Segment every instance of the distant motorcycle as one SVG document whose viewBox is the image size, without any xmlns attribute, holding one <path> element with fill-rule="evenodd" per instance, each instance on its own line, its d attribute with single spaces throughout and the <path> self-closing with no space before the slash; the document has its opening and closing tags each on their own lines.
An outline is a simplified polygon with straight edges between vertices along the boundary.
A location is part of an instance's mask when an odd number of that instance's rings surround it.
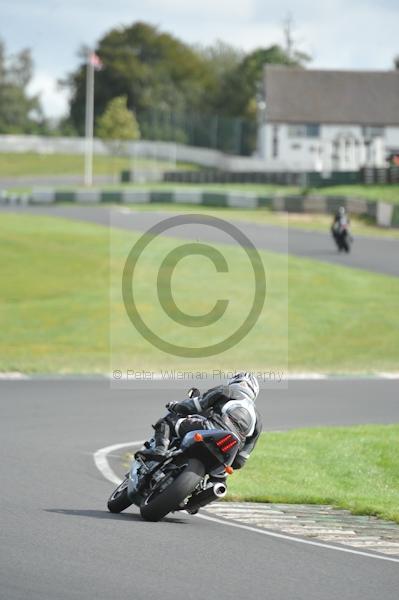
<svg viewBox="0 0 399 600">
<path fill-rule="evenodd" d="M 332 227 L 332 234 L 336 244 L 339 251 L 345 251 L 346 253 L 350 253 L 353 241 L 353 237 L 351 235 L 348 223 L 342 223 L 336 222 Z"/>
<path fill-rule="evenodd" d="M 240 441 L 237 435 L 232 432 L 220 429 L 188 432 L 183 439 L 173 438 L 168 453 L 159 461 L 146 459 L 137 452 L 130 471 L 110 497 L 107 505 L 110 512 L 119 513 L 133 504 L 139 507 L 142 518 L 148 521 L 159 521 L 172 511 L 186 511 L 193 515 L 202 507 L 225 496 L 227 491 L 226 474 L 233 473 L 232 464 L 240 448 Z M 154 447 L 155 441 L 153 439 L 146 443 L 147 448 Z"/>
</svg>

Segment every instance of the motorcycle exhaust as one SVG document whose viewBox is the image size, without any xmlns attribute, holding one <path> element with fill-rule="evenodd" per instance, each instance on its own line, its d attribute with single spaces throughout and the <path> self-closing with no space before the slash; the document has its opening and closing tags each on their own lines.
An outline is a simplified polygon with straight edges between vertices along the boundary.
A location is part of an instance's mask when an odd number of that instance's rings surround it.
<svg viewBox="0 0 399 600">
<path fill-rule="evenodd" d="M 225 484 L 221 483 L 217 483 L 213 486 L 213 490 L 214 494 L 217 498 L 222 498 L 226 495 L 227 491 L 227 488 Z"/>
<path fill-rule="evenodd" d="M 186 510 L 198 509 L 218 499 L 222 498 L 226 495 L 227 491 L 227 486 L 223 483 L 219 482 L 208 488 L 191 498 L 185 507 Z"/>
</svg>

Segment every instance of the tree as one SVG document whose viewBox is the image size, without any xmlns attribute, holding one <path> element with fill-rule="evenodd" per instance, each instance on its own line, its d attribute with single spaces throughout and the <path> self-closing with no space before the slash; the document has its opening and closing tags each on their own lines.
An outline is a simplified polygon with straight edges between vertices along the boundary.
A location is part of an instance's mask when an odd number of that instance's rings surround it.
<svg viewBox="0 0 399 600">
<path fill-rule="evenodd" d="M 242 118 L 247 126 L 242 130 L 241 151 L 246 154 L 251 154 L 256 147 L 256 141 L 257 129 L 256 125 L 259 97 L 263 97 L 263 76 L 265 64 L 278 64 L 299 67 L 303 67 L 308 58 L 305 54 L 300 56 L 296 53 L 290 57 L 285 50 L 278 45 L 274 45 L 267 48 L 260 48 L 245 56 L 243 58 L 236 68 L 231 71 L 225 79 L 215 102 L 216 111 L 227 116 Z"/>
<path fill-rule="evenodd" d="M 264 65 L 270 63 L 303 67 L 310 58 L 294 49 L 291 33 L 289 33 L 289 47 L 285 50 L 277 45 L 258 49 L 247 55 L 242 51 L 220 41 L 208 47 L 190 47 L 169 34 L 162 32 L 154 26 L 139 22 L 128 27 L 113 29 L 99 41 L 96 51 L 104 65 L 104 69 L 96 75 L 95 116 L 99 117 L 113 97 L 126 96 L 128 108 L 135 111 L 143 135 L 148 139 L 187 141 L 196 145 L 209 145 L 228 151 L 237 152 L 239 148 L 249 155 L 255 149 L 257 98 L 261 93 Z M 70 76 L 65 84 L 71 89 L 70 121 L 80 134 L 84 132 L 86 67 L 87 48 L 81 53 L 85 58 L 78 70 Z M 241 142 L 245 138 L 244 148 Z"/>
<path fill-rule="evenodd" d="M 113 97 L 126 95 L 128 106 L 138 114 L 149 109 L 182 112 L 188 110 L 203 110 L 207 102 L 207 92 L 215 86 L 214 77 L 206 61 L 191 48 L 171 35 L 160 31 L 154 26 L 139 22 L 129 27 L 113 29 L 100 40 L 96 50 L 104 65 L 104 69 L 96 75 L 95 113 L 97 117 L 104 112 L 105 108 Z M 85 105 L 85 82 L 86 74 L 85 63 L 63 83 L 68 86 L 72 93 L 70 105 L 71 120 L 78 130 L 83 134 Z"/>
<path fill-rule="evenodd" d="M 289 12 L 283 22 L 283 31 L 285 42 L 285 46 L 284 50 L 287 57 L 300 65 L 304 64 L 310 60 L 310 56 L 296 47 L 296 40 L 294 36 L 294 20 L 292 14 Z"/>
<path fill-rule="evenodd" d="M 399 55 L 397 55 L 394 59 L 394 66 L 395 70 L 399 70 Z"/>
<path fill-rule="evenodd" d="M 140 130 L 134 113 L 127 108 L 127 96 L 119 96 L 110 101 L 105 110 L 102 116 L 98 119 L 96 131 L 98 136 L 111 146 L 113 153 L 120 154 L 124 146 L 123 142 L 136 140 L 140 138 Z"/>
<path fill-rule="evenodd" d="M 290 58 L 285 50 L 278 45 L 274 45 L 267 48 L 260 48 L 245 56 L 241 62 L 227 79 L 223 88 L 220 92 L 219 103 L 219 109 L 225 111 L 228 115 L 235 116 L 239 116 L 254 119 L 256 110 L 256 97 L 262 82 L 264 66 L 267 64 L 278 64 L 298 67 L 302 67 L 308 58 L 305 54 L 300 58 L 297 56 Z"/>
<path fill-rule="evenodd" d="M 221 40 L 217 40 L 215 43 L 209 46 L 194 45 L 193 48 L 196 53 L 200 55 L 207 64 L 209 69 L 213 74 L 216 82 L 219 86 L 226 76 L 236 69 L 245 56 L 245 52 Z"/>
<path fill-rule="evenodd" d="M 4 44 L 0 41 L 0 133 L 6 134 L 17 133 L 31 133 L 39 131 L 44 121 L 44 120 L 38 97 L 29 95 L 27 89 L 33 74 L 33 63 L 29 49 L 25 49 L 13 56 L 7 57 Z"/>
</svg>

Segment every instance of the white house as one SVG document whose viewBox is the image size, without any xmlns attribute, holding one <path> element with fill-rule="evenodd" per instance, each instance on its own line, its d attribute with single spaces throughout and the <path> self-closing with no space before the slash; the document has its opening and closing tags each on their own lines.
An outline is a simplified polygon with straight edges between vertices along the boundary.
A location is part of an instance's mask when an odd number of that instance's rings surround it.
<svg viewBox="0 0 399 600">
<path fill-rule="evenodd" d="M 266 160 L 268 170 L 311 171 L 329 172 L 357 170 L 364 166 L 386 167 L 386 158 L 393 153 L 399 153 L 399 71 L 349 71 L 309 70 L 272 65 L 265 68 L 264 81 L 264 102 L 260 103 L 258 149 L 259 156 Z"/>
</svg>

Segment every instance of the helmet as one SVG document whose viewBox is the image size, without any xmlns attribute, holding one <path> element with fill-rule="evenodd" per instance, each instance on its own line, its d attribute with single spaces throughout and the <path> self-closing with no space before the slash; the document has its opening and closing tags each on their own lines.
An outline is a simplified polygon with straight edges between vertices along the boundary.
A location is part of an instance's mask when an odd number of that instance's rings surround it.
<svg viewBox="0 0 399 600">
<path fill-rule="evenodd" d="M 346 210 L 345 207 L 341 206 L 338 211 L 338 212 L 340 216 L 344 216 L 346 214 Z"/>
<path fill-rule="evenodd" d="M 228 385 L 231 391 L 231 397 L 236 400 L 250 400 L 254 403 L 259 393 L 259 384 L 256 376 L 249 372 L 241 372 L 237 373 L 229 380 Z"/>
</svg>

